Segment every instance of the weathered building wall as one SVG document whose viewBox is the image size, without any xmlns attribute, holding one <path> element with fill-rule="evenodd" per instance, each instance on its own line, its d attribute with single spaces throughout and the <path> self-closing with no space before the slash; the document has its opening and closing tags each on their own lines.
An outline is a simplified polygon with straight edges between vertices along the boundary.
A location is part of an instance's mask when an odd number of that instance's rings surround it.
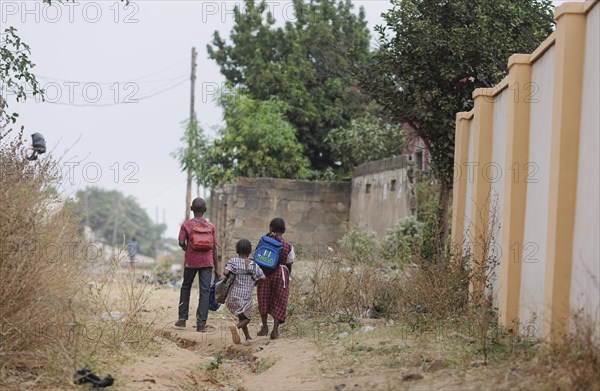
<svg viewBox="0 0 600 391">
<path fill-rule="evenodd" d="M 416 208 L 416 201 L 414 185 L 408 175 L 408 159 L 403 156 L 367 163 L 354 169 L 352 184 L 352 193 L 350 211 L 350 223 L 356 224 L 361 228 L 375 232 L 379 239 L 383 239 L 388 230 L 392 228 L 401 219 L 412 214 L 411 207 Z"/>
<path fill-rule="evenodd" d="M 248 238 L 255 247 L 258 239 L 268 231 L 270 220 L 276 216 L 285 219 L 287 231 L 285 237 L 291 241 L 300 253 L 315 256 L 315 252 L 322 251 L 329 245 L 334 243 L 344 235 L 349 215 L 351 188 L 351 183 L 305 181 L 265 178 L 238 178 L 237 182 L 215 190 L 211 193 L 210 217 L 217 227 L 219 244 L 221 244 L 221 259 L 235 256 L 235 243 L 242 238 Z"/>
</svg>

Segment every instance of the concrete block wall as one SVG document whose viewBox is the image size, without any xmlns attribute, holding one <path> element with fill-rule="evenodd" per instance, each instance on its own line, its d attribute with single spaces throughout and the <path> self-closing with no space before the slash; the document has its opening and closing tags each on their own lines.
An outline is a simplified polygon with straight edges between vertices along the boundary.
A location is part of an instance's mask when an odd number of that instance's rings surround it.
<svg viewBox="0 0 600 391">
<path fill-rule="evenodd" d="M 346 224 L 349 218 L 351 191 L 351 183 L 303 181 L 267 178 L 238 178 L 237 182 L 214 190 L 211 195 L 210 218 L 217 225 L 218 239 L 221 246 L 221 262 L 235 255 L 235 243 L 242 238 L 248 238 L 255 247 L 259 238 L 267 232 L 272 218 L 279 217 L 285 219 L 287 232 L 284 236 L 293 243 L 300 254 L 314 256 L 316 252 L 323 251 L 344 235 Z"/>
</svg>

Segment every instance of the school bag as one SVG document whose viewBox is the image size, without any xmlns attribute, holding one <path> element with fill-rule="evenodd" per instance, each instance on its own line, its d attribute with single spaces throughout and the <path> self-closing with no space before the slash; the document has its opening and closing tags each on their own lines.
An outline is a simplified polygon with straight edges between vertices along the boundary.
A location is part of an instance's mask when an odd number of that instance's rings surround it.
<svg viewBox="0 0 600 391">
<path fill-rule="evenodd" d="M 255 263 L 265 270 L 271 271 L 275 270 L 278 265 L 280 256 L 284 245 L 278 240 L 265 234 L 259 241 L 254 253 L 253 259 Z"/>
<path fill-rule="evenodd" d="M 213 228 L 206 220 L 193 219 L 197 222 L 192 228 L 191 237 L 190 243 L 193 250 L 200 251 L 209 251 L 214 249 Z"/>
<path fill-rule="evenodd" d="M 249 270 L 242 270 L 236 272 L 230 271 L 228 275 L 224 278 L 215 283 L 215 295 L 216 303 L 224 304 L 226 300 L 230 290 L 235 281 L 237 275 L 250 275 L 254 273 Z"/>
</svg>

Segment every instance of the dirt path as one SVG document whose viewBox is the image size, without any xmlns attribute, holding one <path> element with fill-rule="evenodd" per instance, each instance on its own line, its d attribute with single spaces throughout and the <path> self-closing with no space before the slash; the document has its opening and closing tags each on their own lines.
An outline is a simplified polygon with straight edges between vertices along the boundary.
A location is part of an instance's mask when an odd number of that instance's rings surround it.
<svg viewBox="0 0 600 391">
<path fill-rule="evenodd" d="M 234 318 L 223 307 L 217 312 L 209 312 L 209 330 L 205 333 L 196 332 L 193 322 L 189 322 L 186 328 L 173 327 L 175 309 L 178 299 L 179 291 L 167 288 L 157 288 L 153 290 L 148 306 L 162 319 L 160 328 L 163 338 L 156 338 L 161 347 L 155 354 L 138 360 L 121 368 L 119 375 L 119 388 L 124 390 L 221 389 L 268 390 L 296 389 L 309 390 L 319 390 L 328 389 L 329 384 L 321 378 L 316 367 L 318 350 L 311 342 L 300 339 L 270 341 L 267 337 L 254 337 L 251 346 L 234 345 L 228 326 L 233 323 Z M 255 336 L 257 331 L 256 324 L 250 326 L 251 335 Z"/>
<path fill-rule="evenodd" d="M 396 326 L 391 326 L 382 321 L 362 321 L 353 331 L 345 332 L 336 329 L 333 334 L 316 338 L 313 332 L 294 332 L 301 322 L 282 330 L 282 338 L 272 342 L 266 337 L 255 337 L 251 346 L 234 345 L 228 327 L 235 320 L 223 307 L 217 312 L 210 312 L 208 324 L 213 327 L 206 333 L 196 332 L 192 321 L 186 329 L 173 327 L 179 291 L 168 288 L 153 288 L 150 300 L 151 313 L 163 320 L 157 327 L 162 337 L 156 337 L 159 347 L 155 352 L 138 358 L 119 370 L 117 389 L 126 390 L 316 390 L 346 391 L 363 390 L 441 390 L 524 389 L 521 380 L 523 373 L 513 365 L 486 367 L 458 364 L 469 349 L 463 340 L 446 347 L 448 342 L 441 343 L 436 337 L 422 340 L 412 335 L 398 335 Z M 444 364 L 432 370 L 431 363 L 439 357 L 444 357 Z M 258 325 L 255 318 L 250 328 L 251 335 L 256 336 Z M 191 295 L 194 306 L 197 296 Z"/>
</svg>

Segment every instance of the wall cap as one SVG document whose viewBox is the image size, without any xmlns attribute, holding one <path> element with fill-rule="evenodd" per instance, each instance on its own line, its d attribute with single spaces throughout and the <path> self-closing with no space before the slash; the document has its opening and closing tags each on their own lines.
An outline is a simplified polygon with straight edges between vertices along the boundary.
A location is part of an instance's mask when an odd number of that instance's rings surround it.
<svg viewBox="0 0 600 391">
<path fill-rule="evenodd" d="M 558 22 L 559 18 L 567 14 L 585 14 L 586 10 L 585 3 L 577 2 L 579 3 L 566 3 L 562 4 L 555 9 L 554 15 L 554 19 Z"/>
<path fill-rule="evenodd" d="M 365 163 L 354 168 L 353 173 L 353 178 L 359 177 L 386 171 L 401 169 L 407 167 L 409 164 L 407 156 L 403 155 L 404 156 L 396 156 L 389 158 Z"/>
<path fill-rule="evenodd" d="M 508 64 L 508 69 L 510 70 L 512 66 L 517 65 L 531 65 L 531 55 L 529 54 L 514 54 L 509 57 Z"/>
<path fill-rule="evenodd" d="M 530 61 L 533 63 L 538 60 L 541 56 L 555 44 L 556 40 L 556 31 L 554 31 L 531 53 L 530 57 Z"/>
<path fill-rule="evenodd" d="M 458 112 L 456 115 L 456 119 L 457 121 L 464 120 L 471 120 L 475 112 L 472 110 L 468 112 Z"/>
</svg>

